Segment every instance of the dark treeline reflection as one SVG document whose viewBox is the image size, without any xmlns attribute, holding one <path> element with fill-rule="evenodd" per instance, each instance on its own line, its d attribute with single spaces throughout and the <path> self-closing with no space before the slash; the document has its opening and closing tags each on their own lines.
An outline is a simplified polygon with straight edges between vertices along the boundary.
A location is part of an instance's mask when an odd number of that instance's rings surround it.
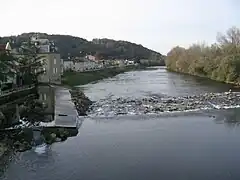
<svg viewBox="0 0 240 180">
<path fill-rule="evenodd" d="M 240 108 L 233 108 L 235 109 L 230 109 L 220 110 L 217 113 L 214 117 L 214 121 L 218 124 L 224 124 L 229 127 L 235 127 L 240 125 Z"/>
</svg>

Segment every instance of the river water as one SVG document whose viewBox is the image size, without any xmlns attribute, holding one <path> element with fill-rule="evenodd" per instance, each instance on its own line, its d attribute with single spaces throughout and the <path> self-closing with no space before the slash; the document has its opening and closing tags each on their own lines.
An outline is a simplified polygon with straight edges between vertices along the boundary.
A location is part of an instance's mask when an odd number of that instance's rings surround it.
<svg viewBox="0 0 240 180">
<path fill-rule="evenodd" d="M 230 109 L 228 110 L 214 111 L 194 113 L 189 113 L 179 116 L 167 116 L 163 117 L 155 115 L 121 116 L 110 118 L 86 118 L 79 129 L 79 133 L 76 137 L 70 138 L 66 141 L 61 143 L 56 143 L 50 146 L 45 146 L 41 149 L 35 149 L 22 153 L 9 153 L 1 159 L 0 168 L 0 179 L 7 180 L 111 180 L 157 180 L 161 179 L 188 180 L 236 180 L 240 178 L 240 172 L 238 166 L 240 163 L 240 140 L 239 142 L 240 130 L 239 126 L 240 113 L 240 109 Z M 178 96 L 194 94 L 199 94 L 207 92 L 219 92 L 228 91 L 231 86 L 196 77 L 171 73 L 167 72 L 163 67 L 152 70 L 128 72 L 117 76 L 113 78 L 106 79 L 93 84 L 89 84 L 82 87 L 87 95 L 94 101 L 105 99 L 110 103 L 109 96 L 113 99 L 121 97 L 128 98 L 139 98 L 151 96 Z"/>
<path fill-rule="evenodd" d="M 180 75 L 176 73 L 171 73 L 166 71 L 164 67 L 159 67 L 161 68 L 130 72 L 123 74 L 117 76 L 113 78 L 106 79 L 97 83 L 82 86 L 86 93 L 91 99 L 96 101 L 103 98 L 110 96 L 117 97 L 144 97 L 154 95 L 182 96 L 186 95 L 201 94 L 207 92 L 219 92 L 228 91 L 231 86 L 202 78 L 186 75 Z"/>
</svg>

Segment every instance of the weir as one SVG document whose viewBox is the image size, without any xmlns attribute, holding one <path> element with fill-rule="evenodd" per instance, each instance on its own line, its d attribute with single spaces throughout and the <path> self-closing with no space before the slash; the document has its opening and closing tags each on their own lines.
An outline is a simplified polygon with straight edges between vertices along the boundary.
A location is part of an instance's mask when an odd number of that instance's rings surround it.
<svg viewBox="0 0 240 180">
<path fill-rule="evenodd" d="M 222 93 L 208 93 L 197 95 L 188 96 L 172 97 L 165 97 L 153 96 L 140 99 L 136 98 L 119 98 L 111 99 L 111 97 L 95 102 L 90 108 L 91 109 L 88 114 L 91 117 L 108 117 L 122 115 L 131 115 L 154 114 L 170 113 L 179 112 L 186 112 L 204 110 L 217 109 L 217 110 L 221 109 L 225 109 L 240 108 L 240 92 L 224 92 Z"/>
</svg>

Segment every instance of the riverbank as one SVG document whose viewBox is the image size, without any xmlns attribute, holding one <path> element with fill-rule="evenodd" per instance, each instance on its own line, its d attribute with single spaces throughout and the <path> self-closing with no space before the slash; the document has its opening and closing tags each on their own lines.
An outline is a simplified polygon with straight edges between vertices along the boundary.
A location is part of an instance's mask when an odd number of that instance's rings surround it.
<svg viewBox="0 0 240 180">
<path fill-rule="evenodd" d="M 140 60 L 140 65 L 143 66 L 149 67 L 154 66 L 163 66 L 167 65 L 165 64 L 165 60 L 160 60 L 162 61 L 157 60 L 153 61 L 154 60 Z"/>
<path fill-rule="evenodd" d="M 129 71 L 138 69 L 143 67 L 133 65 L 132 66 L 118 67 L 111 68 L 98 70 L 97 71 L 79 72 L 65 72 L 62 78 L 62 84 L 65 85 L 72 87 L 74 86 L 87 84 L 96 81 L 101 80 L 101 79 L 113 77 L 119 74 Z"/>
<path fill-rule="evenodd" d="M 177 46 L 171 49 L 166 58 L 166 65 L 169 70 L 201 77 L 206 77 L 213 80 L 226 83 L 235 85 L 240 87 L 240 71 L 239 50 L 240 50 L 238 42 L 239 36 L 238 38 L 237 32 L 240 32 L 238 28 L 234 27 L 227 30 L 226 35 L 222 35 L 217 37 L 217 42 L 208 47 L 206 44 L 195 44 L 189 47 L 190 48 L 185 48 Z"/>
<path fill-rule="evenodd" d="M 70 91 L 71 97 L 72 99 L 72 103 L 73 102 L 75 106 L 79 116 L 84 116 L 88 115 L 86 113 L 91 105 L 92 105 L 93 102 L 78 88 L 72 88 Z"/>
<path fill-rule="evenodd" d="M 182 74 L 186 75 L 193 76 L 205 79 L 207 79 L 221 83 L 232 85 L 235 88 L 240 88 L 240 82 L 234 81 L 224 81 L 220 79 L 212 77 L 210 77 L 206 75 L 200 74 L 195 74 L 197 73 L 193 74 L 188 72 L 184 72 L 176 70 L 170 69 L 172 68 L 167 67 L 166 70 L 170 72 L 172 72 L 178 74 Z"/>
</svg>

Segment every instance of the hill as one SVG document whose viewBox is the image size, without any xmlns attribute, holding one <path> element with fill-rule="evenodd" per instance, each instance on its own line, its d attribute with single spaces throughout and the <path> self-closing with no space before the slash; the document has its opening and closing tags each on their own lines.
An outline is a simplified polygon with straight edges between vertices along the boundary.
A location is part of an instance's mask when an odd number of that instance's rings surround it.
<svg viewBox="0 0 240 180">
<path fill-rule="evenodd" d="M 50 40 L 55 42 L 55 44 L 59 49 L 62 58 L 67 58 L 69 55 L 73 57 L 85 56 L 87 54 L 95 55 L 100 58 L 109 59 L 146 59 L 163 60 L 163 56 L 159 53 L 144 47 L 141 45 L 133 43 L 126 41 L 117 41 L 110 39 L 94 39 L 91 41 L 81 38 L 68 35 L 59 35 L 55 34 L 51 35 L 44 33 L 38 33 L 39 38 L 46 38 Z M 0 44 L 8 42 L 10 39 L 12 43 L 13 41 L 14 46 L 19 47 L 23 41 L 28 40 L 32 35 L 37 33 L 26 33 L 16 36 L 4 37 L 0 37 Z"/>
</svg>

